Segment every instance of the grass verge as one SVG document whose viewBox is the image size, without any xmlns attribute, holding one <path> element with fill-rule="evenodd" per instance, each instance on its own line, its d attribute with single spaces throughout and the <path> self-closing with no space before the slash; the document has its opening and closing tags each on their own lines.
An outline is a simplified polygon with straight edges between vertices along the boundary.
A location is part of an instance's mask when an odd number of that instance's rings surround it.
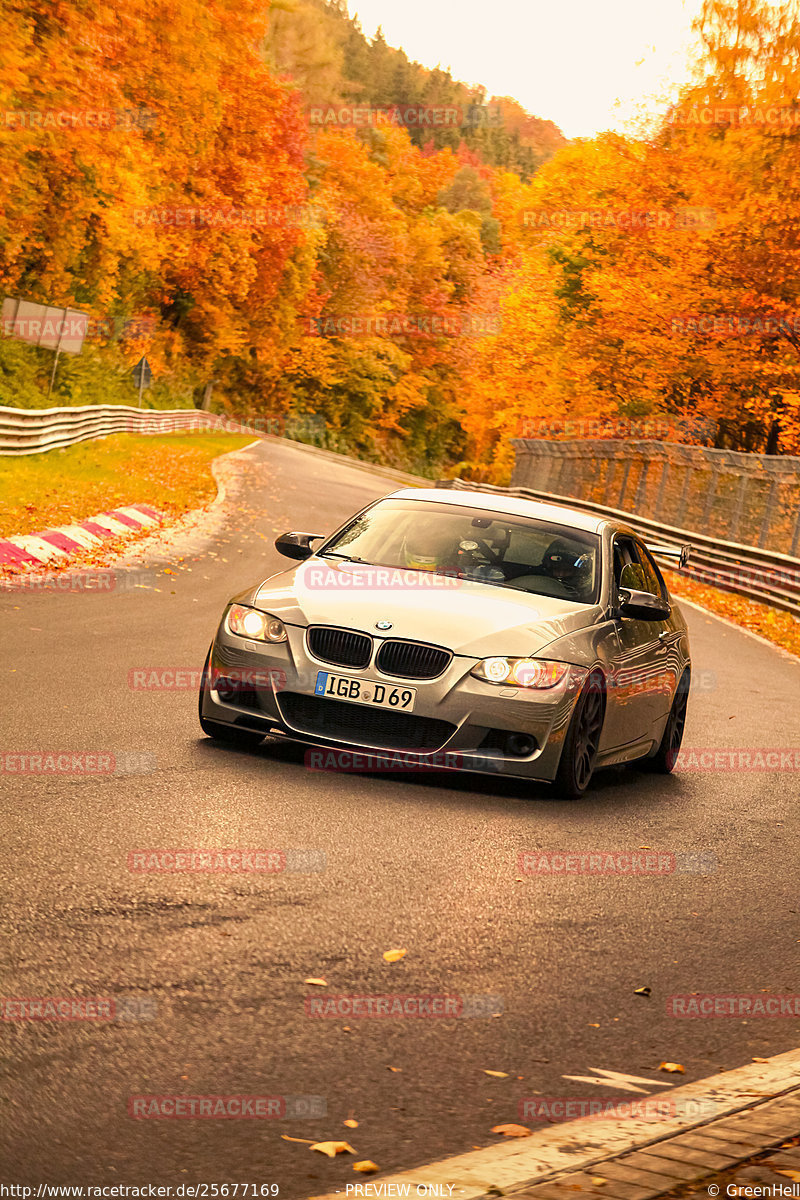
<svg viewBox="0 0 800 1200">
<path fill-rule="evenodd" d="M 800 657 L 800 622 L 789 613 L 695 581 L 669 571 L 663 571 L 669 588 L 678 598 L 682 596 L 783 648 Z"/>
<path fill-rule="evenodd" d="M 52 527 L 74 523 L 106 510 L 135 503 L 148 503 L 173 519 L 213 499 L 217 490 L 210 468 L 212 459 L 252 443 L 252 436 L 212 433 L 153 435 L 117 434 L 58 450 L 21 457 L 4 457 L 0 469 L 0 537 L 42 532 Z"/>
</svg>

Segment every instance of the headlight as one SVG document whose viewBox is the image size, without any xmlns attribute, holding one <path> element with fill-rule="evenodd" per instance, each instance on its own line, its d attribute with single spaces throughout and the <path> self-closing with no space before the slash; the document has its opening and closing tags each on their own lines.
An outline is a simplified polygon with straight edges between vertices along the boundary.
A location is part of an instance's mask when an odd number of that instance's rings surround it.
<svg viewBox="0 0 800 1200">
<path fill-rule="evenodd" d="M 276 643 L 285 642 L 287 638 L 287 632 L 282 622 L 273 616 L 255 609 L 236 604 L 229 608 L 226 621 L 229 631 L 239 636 L 261 641 Z"/>
<path fill-rule="evenodd" d="M 538 659 L 496 657 L 483 660 L 471 671 L 472 675 L 486 682 L 537 689 L 545 689 L 553 687 L 560 682 L 569 671 L 569 666 L 563 663 Z"/>
</svg>

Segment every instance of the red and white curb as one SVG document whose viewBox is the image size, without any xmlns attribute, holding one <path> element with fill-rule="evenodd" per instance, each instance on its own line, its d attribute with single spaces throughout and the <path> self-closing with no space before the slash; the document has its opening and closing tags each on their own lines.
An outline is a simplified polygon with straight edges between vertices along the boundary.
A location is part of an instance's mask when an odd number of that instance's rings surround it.
<svg viewBox="0 0 800 1200">
<path fill-rule="evenodd" d="M 64 559 L 77 552 L 98 547 L 107 539 L 118 537 L 158 525 L 165 519 L 157 510 L 146 504 L 137 504 L 114 509 L 88 518 L 78 523 L 60 527 L 34 535 L 20 535 L 0 540 L 0 566 L 21 567 L 41 564 L 56 559 Z"/>
</svg>

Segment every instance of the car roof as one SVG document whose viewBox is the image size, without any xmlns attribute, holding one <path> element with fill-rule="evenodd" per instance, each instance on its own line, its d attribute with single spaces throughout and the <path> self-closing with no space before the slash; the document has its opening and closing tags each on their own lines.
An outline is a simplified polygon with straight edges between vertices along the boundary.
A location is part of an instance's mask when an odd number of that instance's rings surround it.
<svg viewBox="0 0 800 1200">
<path fill-rule="evenodd" d="M 488 492 L 425 488 L 407 488 L 392 493 L 384 499 L 403 499 L 434 502 L 441 504 L 465 507 L 546 521 L 585 532 L 598 533 L 608 522 L 606 518 L 596 516 L 565 506 Z"/>
</svg>

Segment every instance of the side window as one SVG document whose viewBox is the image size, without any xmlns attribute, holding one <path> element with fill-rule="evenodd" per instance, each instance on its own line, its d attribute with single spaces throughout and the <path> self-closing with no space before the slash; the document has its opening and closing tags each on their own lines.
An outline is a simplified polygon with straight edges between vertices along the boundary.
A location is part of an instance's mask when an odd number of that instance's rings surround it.
<svg viewBox="0 0 800 1200">
<path fill-rule="evenodd" d="M 635 543 L 645 582 L 642 589 L 660 597 L 666 599 L 666 588 L 659 570 L 648 550 L 640 541 Z"/>
<path fill-rule="evenodd" d="M 632 539 L 622 536 L 617 536 L 614 542 L 614 576 L 617 589 L 625 589 L 646 590 L 644 573 L 636 551 L 635 545 Z"/>
</svg>

